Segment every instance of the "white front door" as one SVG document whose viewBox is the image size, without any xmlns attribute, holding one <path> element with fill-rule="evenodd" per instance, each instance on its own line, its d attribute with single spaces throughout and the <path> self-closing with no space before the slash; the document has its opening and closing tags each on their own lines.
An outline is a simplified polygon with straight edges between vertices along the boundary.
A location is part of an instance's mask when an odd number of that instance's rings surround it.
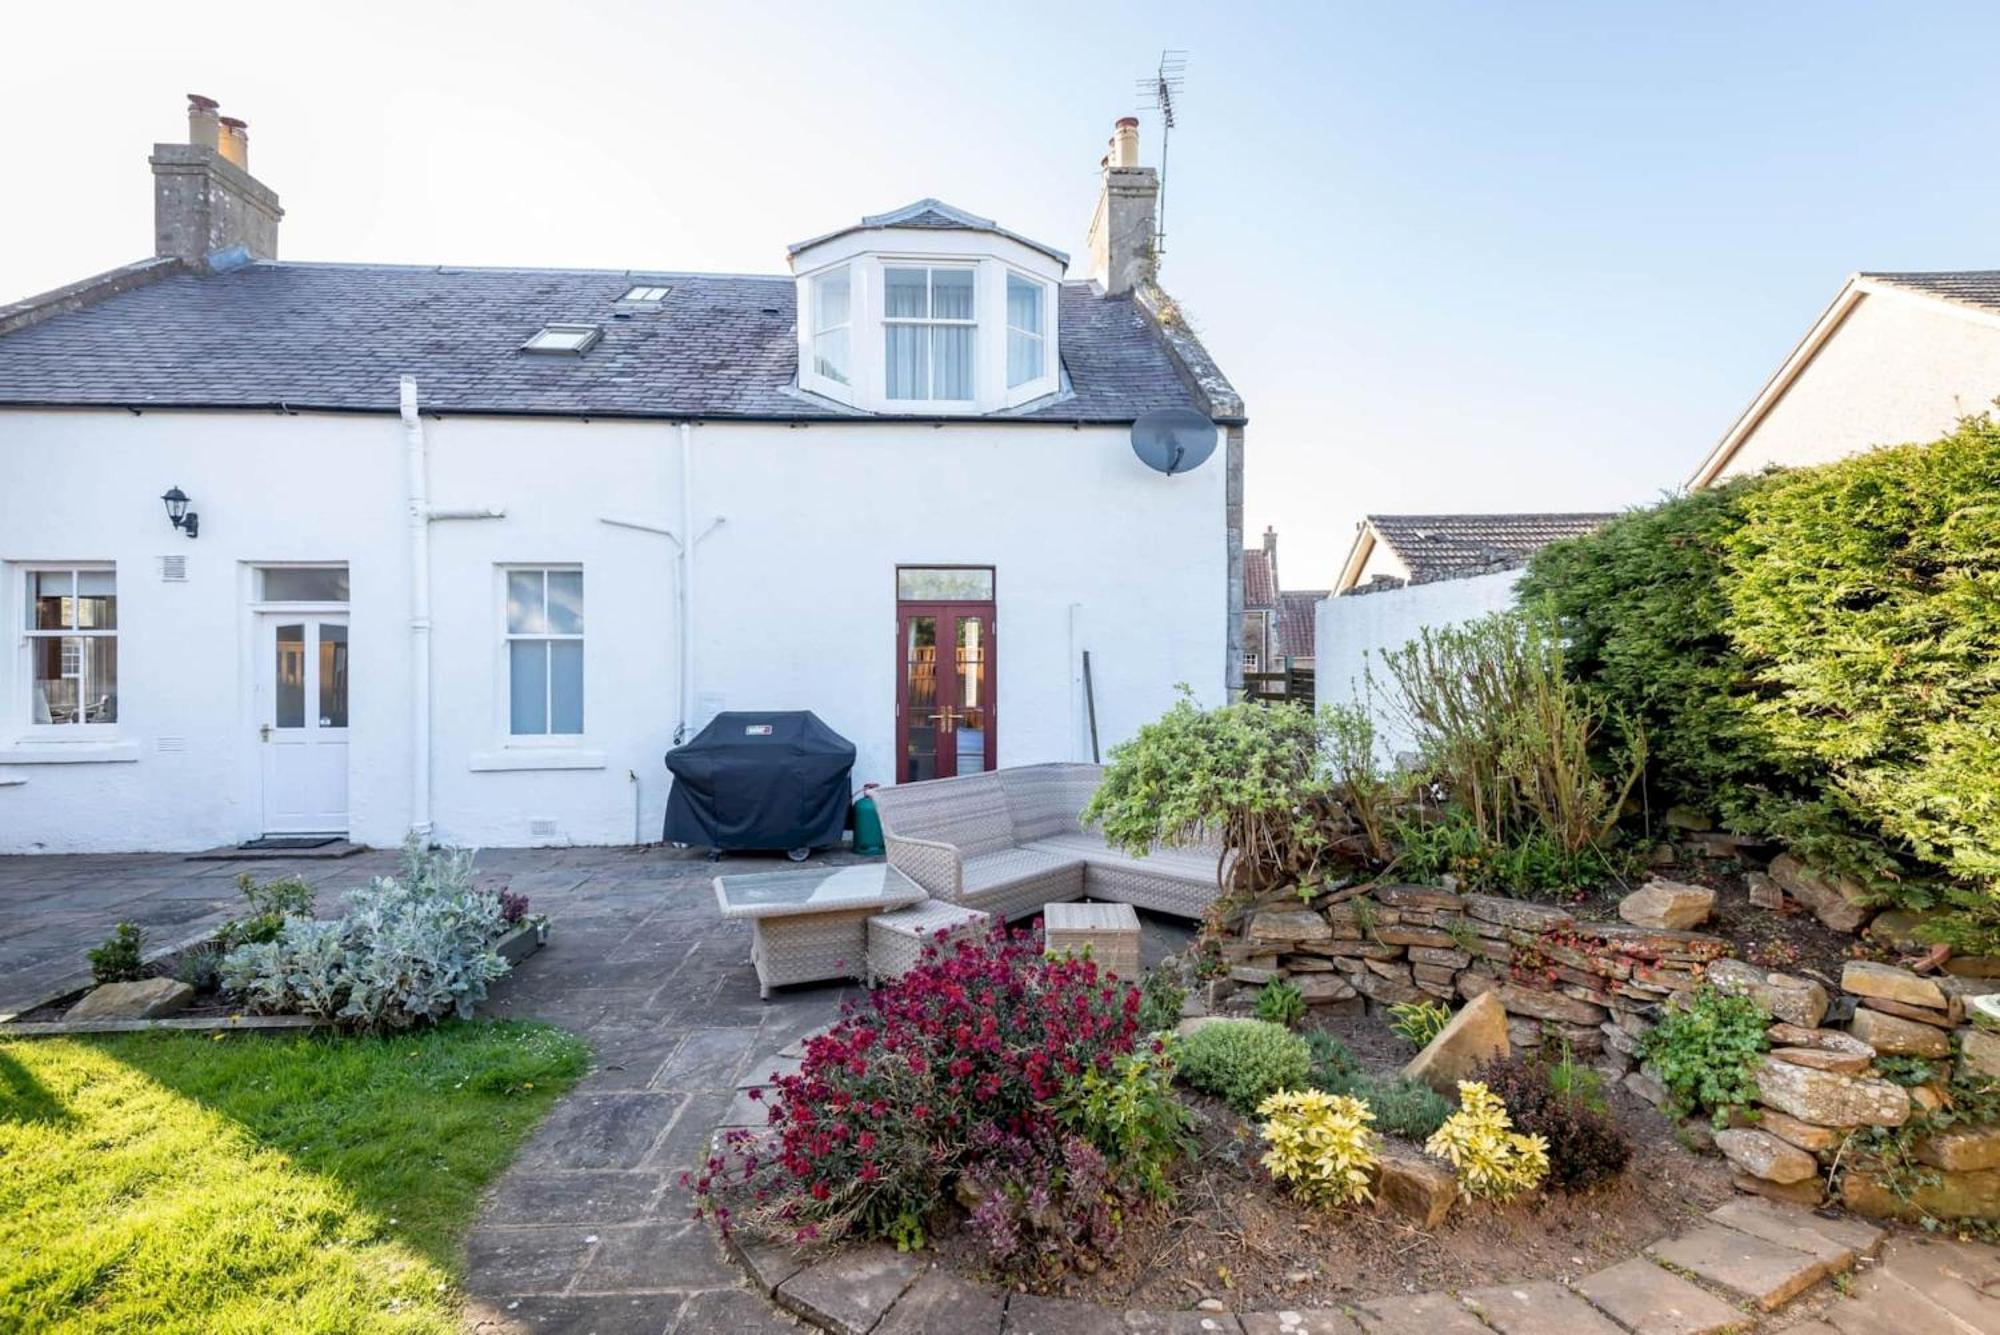
<svg viewBox="0 0 2000 1335">
<path fill-rule="evenodd" d="M 267 833 L 344 833 L 348 827 L 349 647 L 347 617 L 343 614 L 278 612 L 260 615 L 259 726 L 262 784 L 263 829 Z"/>
</svg>

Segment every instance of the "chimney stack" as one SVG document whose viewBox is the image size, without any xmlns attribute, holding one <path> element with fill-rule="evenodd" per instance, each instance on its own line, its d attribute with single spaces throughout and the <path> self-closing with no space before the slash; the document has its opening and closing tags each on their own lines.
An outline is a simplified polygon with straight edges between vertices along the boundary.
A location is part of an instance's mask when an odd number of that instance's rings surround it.
<svg viewBox="0 0 2000 1335">
<path fill-rule="evenodd" d="M 241 260 L 237 250 L 253 259 L 276 259 L 279 226 L 283 213 L 277 194 L 249 174 L 247 124 L 238 118 L 219 116 L 217 101 L 197 94 L 188 94 L 188 143 L 155 145 L 150 160 L 154 178 L 156 256 L 177 258 L 197 270 L 207 270 L 224 251 Z"/>
<path fill-rule="evenodd" d="M 1156 169 L 1138 166 L 1138 118 L 1125 116 L 1116 122 L 1109 151 L 1102 160 L 1102 190 L 1088 234 L 1092 278 L 1110 295 L 1121 295 L 1155 277 L 1156 216 L 1159 185 Z"/>
</svg>

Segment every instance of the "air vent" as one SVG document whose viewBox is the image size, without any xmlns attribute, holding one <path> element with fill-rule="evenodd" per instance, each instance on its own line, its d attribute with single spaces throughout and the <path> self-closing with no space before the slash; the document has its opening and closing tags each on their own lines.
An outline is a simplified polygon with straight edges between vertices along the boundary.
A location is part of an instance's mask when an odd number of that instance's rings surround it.
<svg viewBox="0 0 2000 1335">
<path fill-rule="evenodd" d="M 530 823 L 530 837 L 538 839 L 553 839 L 557 837 L 559 832 L 559 826 L 557 821 L 550 819 L 533 819 Z"/>
<path fill-rule="evenodd" d="M 186 752 L 186 738 L 179 736 L 161 736 L 156 739 L 156 751 L 163 754 L 177 754 Z"/>
<path fill-rule="evenodd" d="M 186 555 L 164 555 L 158 558 L 160 578 L 163 582 L 186 582 Z"/>
</svg>

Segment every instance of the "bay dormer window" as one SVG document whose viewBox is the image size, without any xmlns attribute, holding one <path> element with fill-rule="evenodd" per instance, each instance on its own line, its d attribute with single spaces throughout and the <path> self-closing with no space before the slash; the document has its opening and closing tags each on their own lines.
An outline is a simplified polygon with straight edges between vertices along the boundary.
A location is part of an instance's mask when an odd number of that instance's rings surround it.
<svg viewBox="0 0 2000 1335">
<path fill-rule="evenodd" d="M 1068 257 L 937 201 L 927 200 L 791 248 L 798 303 L 799 389 L 871 414 L 927 417 L 1002 413 L 1062 392 L 1057 295 Z"/>
</svg>

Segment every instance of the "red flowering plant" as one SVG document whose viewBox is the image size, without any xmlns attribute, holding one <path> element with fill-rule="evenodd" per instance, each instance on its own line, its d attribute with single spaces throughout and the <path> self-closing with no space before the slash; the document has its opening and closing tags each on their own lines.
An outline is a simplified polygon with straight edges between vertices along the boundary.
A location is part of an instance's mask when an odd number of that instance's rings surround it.
<svg viewBox="0 0 2000 1335">
<path fill-rule="evenodd" d="M 807 1041 L 801 1069 L 766 1086 L 770 1130 L 732 1132 L 693 1182 L 701 1211 L 712 1214 L 725 1231 L 733 1227 L 801 1242 L 859 1235 L 915 1247 L 957 1195 L 979 1205 L 1006 1179 L 1028 1178 L 1090 1213 L 1102 1208 L 1108 1180 L 1124 1199 L 1144 1196 L 1144 1184 L 1120 1185 L 1121 1168 L 1101 1169 L 1066 1121 L 1087 1073 L 1105 1078 L 1134 1046 L 1140 993 L 1086 959 L 1045 957 L 1036 934 L 997 927 L 986 938 L 928 947 L 918 967 L 857 1003 L 849 1003 L 833 1028 Z M 1064 1229 L 1085 1242 L 1106 1237 L 1106 1228 Z M 1024 1159 L 1046 1160 L 1046 1167 L 1027 1167 Z"/>
</svg>

